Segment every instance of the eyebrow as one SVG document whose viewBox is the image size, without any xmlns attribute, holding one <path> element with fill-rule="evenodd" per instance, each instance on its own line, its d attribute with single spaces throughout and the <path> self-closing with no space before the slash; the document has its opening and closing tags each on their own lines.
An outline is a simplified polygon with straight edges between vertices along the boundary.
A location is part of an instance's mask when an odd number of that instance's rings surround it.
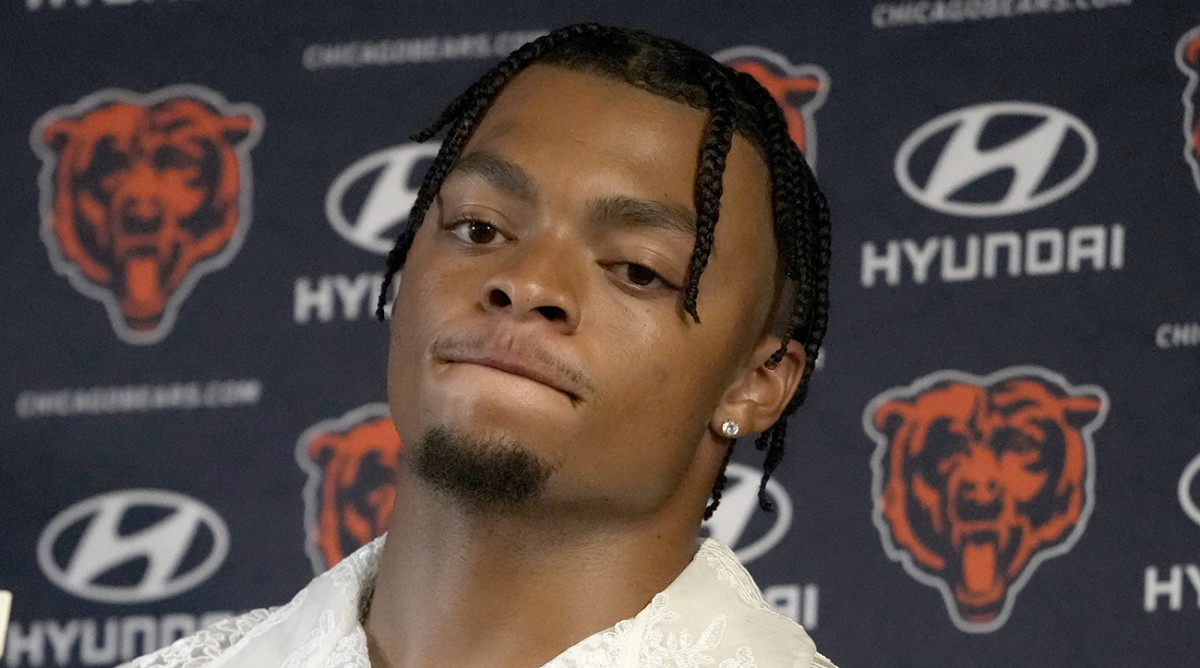
<svg viewBox="0 0 1200 668">
<path fill-rule="evenodd" d="M 600 198 L 591 204 L 591 216 L 598 222 L 619 223 L 625 226 L 656 229 L 691 239 L 695 237 L 697 228 L 694 213 L 688 208 L 655 200 L 619 195 Z M 450 171 L 479 176 L 496 188 L 527 202 L 534 202 L 537 198 L 537 189 L 531 177 L 519 166 L 487 152 L 477 151 L 461 156 Z"/>
<path fill-rule="evenodd" d="M 531 178 L 518 166 L 486 152 L 473 152 L 458 158 L 449 173 L 459 172 L 480 176 L 492 186 L 527 202 L 536 200 L 537 192 Z"/>
<path fill-rule="evenodd" d="M 696 235 L 696 224 L 694 214 L 687 208 L 654 200 L 642 199 L 625 196 L 611 196 L 599 200 L 592 205 L 592 214 L 595 219 L 605 222 L 618 222 L 631 227 L 642 227 L 662 230 L 691 239 Z"/>
</svg>

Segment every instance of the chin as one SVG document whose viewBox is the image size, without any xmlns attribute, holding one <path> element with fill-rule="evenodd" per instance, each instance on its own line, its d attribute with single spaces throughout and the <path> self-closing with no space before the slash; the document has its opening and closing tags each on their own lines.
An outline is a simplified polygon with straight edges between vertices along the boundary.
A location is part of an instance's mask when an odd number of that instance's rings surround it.
<svg viewBox="0 0 1200 668">
<path fill-rule="evenodd" d="M 515 511 L 535 504 L 542 495 L 548 480 L 554 472 L 554 466 L 545 461 L 519 440 L 495 434 L 478 434 L 458 429 L 441 427 L 427 430 L 412 449 L 412 469 L 419 479 L 468 511 L 480 513 L 501 513 Z"/>
<path fill-rule="evenodd" d="M 503 444 L 536 453 L 548 453 L 555 447 L 549 442 L 560 443 L 578 430 L 578 416 L 570 414 L 566 415 L 521 403 L 501 402 L 487 396 L 458 396 L 449 401 L 431 402 L 420 412 L 419 423 L 423 428 L 414 435 L 423 438 L 427 430 L 444 430 L 484 447 L 492 447 L 496 444 Z"/>
</svg>

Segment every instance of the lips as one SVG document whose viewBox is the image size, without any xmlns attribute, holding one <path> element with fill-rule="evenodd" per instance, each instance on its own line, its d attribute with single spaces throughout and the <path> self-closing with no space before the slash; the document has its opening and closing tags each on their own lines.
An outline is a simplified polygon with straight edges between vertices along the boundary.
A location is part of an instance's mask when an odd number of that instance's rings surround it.
<svg viewBox="0 0 1200 668">
<path fill-rule="evenodd" d="M 431 347 L 434 360 L 440 364 L 471 364 L 486 367 L 528 379 L 549 387 L 565 395 L 574 402 L 582 401 L 591 391 L 591 382 L 578 366 L 533 344 L 512 336 L 482 335 L 460 335 L 438 338 Z"/>
</svg>

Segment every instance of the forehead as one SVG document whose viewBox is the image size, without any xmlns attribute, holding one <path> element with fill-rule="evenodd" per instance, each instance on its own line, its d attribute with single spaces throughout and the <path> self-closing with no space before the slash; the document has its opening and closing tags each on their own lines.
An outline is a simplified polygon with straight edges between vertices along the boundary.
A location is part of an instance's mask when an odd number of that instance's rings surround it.
<svg viewBox="0 0 1200 668">
<path fill-rule="evenodd" d="M 465 152 L 476 146 L 497 144 L 525 153 L 543 150 L 569 149 L 579 161 L 620 165 L 625 168 L 654 170 L 669 178 L 674 186 L 686 186 L 694 180 L 697 154 L 707 117 L 704 112 L 658 96 L 615 79 L 556 66 L 535 64 L 518 74 L 499 94 L 481 120 Z M 560 152 L 559 161 L 570 157 Z"/>
<path fill-rule="evenodd" d="M 656 200 L 695 213 L 695 186 L 701 145 L 709 114 L 615 79 L 553 65 L 535 64 L 522 71 L 501 91 L 476 128 L 462 155 L 485 151 L 514 163 L 533 176 L 541 192 L 569 193 L 574 197 L 625 195 Z M 764 268 L 773 276 L 776 260 L 769 172 L 757 149 L 741 135 L 735 135 L 724 169 L 721 215 L 715 234 L 712 259 L 744 252 L 755 258 L 754 267 Z M 707 279 L 710 270 L 725 274 L 713 265 L 704 272 Z"/>
</svg>

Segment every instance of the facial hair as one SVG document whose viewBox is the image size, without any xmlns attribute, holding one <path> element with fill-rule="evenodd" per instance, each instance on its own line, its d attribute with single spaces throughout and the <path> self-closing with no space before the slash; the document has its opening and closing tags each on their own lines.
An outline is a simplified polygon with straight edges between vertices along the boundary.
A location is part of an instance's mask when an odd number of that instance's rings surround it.
<svg viewBox="0 0 1200 668">
<path fill-rule="evenodd" d="M 512 511 L 528 505 L 539 497 L 553 468 L 512 441 L 478 439 L 437 427 L 425 433 L 413 452 L 412 469 L 418 478 L 457 501 L 470 511 L 483 513 Z"/>
</svg>

